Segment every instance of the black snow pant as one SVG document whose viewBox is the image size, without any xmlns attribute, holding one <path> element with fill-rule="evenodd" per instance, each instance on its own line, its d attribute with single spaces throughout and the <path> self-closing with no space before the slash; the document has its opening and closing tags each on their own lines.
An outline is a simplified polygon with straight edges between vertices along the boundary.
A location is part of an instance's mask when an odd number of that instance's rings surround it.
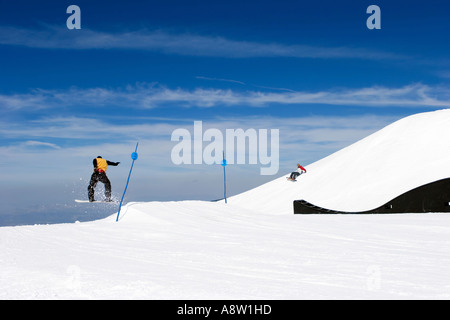
<svg viewBox="0 0 450 320">
<path fill-rule="evenodd" d="M 94 197 L 95 189 L 96 186 L 98 182 L 102 182 L 105 186 L 105 201 L 111 201 L 111 184 L 108 178 L 104 172 L 94 172 L 91 177 L 90 183 L 88 187 L 88 191 L 89 201 L 95 201 Z"/>
<path fill-rule="evenodd" d="M 299 176 L 300 176 L 300 173 L 298 172 L 292 172 L 290 176 L 290 178 L 294 180 Z"/>
</svg>

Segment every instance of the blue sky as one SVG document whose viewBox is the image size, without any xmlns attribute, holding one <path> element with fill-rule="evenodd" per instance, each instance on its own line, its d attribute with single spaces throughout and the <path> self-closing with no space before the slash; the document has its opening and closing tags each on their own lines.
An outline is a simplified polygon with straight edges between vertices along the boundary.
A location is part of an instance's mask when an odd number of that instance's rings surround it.
<svg viewBox="0 0 450 320">
<path fill-rule="evenodd" d="M 205 127 L 223 129 L 280 129 L 280 171 L 276 177 L 262 177 L 254 166 L 229 167 L 230 193 L 239 193 L 291 171 L 296 163 L 308 164 L 320 159 L 404 116 L 448 107 L 450 98 L 449 20 L 450 4 L 446 1 L 183 1 L 12 1 L 0 0 L 0 147 L 2 151 L 0 188 L 10 211 L 21 211 L 25 205 L 33 208 L 84 196 L 91 170 L 91 159 L 100 154 L 113 161 L 121 161 L 121 165 L 109 171 L 115 195 L 122 192 L 131 161 L 129 157 L 136 141 L 140 140 L 140 157 L 136 167 L 136 177 L 128 192 L 131 200 L 212 199 L 221 197 L 221 167 L 177 165 L 170 162 L 171 134 L 177 127 L 192 130 L 193 121 L 203 121 Z M 381 7 L 381 30 L 368 30 L 366 8 L 373 3 Z M 81 8 L 81 30 L 68 30 L 66 8 L 73 3 Z"/>
</svg>

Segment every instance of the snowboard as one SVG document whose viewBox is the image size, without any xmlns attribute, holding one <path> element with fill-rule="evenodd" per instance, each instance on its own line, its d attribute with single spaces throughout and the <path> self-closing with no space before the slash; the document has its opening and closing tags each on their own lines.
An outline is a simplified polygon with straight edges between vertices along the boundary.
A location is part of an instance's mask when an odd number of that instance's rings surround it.
<svg viewBox="0 0 450 320">
<path fill-rule="evenodd" d="M 91 202 L 88 200 L 83 200 L 75 199 L 75 202 L 78 203 L 97 203 L 114 204 L 119 204 L 119 202 L 117 201 L 97 201 L 97 200 L 93 202 Z"/>
<path fill-rule="evenodd" d="M 289 177 L 286 177 L 286 179 L 289 181 L 296 182 L 298 181 Z"/>
</svg>

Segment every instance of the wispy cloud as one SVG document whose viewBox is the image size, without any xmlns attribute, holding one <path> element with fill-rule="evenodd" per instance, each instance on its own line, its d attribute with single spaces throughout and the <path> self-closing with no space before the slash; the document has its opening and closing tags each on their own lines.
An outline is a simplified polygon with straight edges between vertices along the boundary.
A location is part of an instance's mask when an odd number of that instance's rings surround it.
<svg viewBox="0 0 450 320">
<path fill-rule="evenodd" d="M 339 106 L 378 107 L 450 107 L 450 93 L 447 87 L 439 86 L 431 86 L 418 83 L 395 88 L 377 86 L 362 88 L 343 88 L 318 91 L 292 91 L 276 92 L 268 90 L 248 91 L 238 91 L 229 89 L 201 88 L 190 90 L 178 88 L 174 89 L 156 85 L 140 85 L 114 89 L 104 88 L 90 88 L 86 89 L 74 88 L 66 90 L 49 90 L 37 89 L 25 94 L 0 95 L 0 107 L 4 110 L 37 109 L 71 107 L 109 107 L 143 109 L 149 109 L 167 106 L 208 108 L 222 106 L 257 107 L 264 107 L 275 105 L 325 104 Z"/>
<path fill-rule="evenodd" d="M 69 116 L 65 117 L 60 116 L 54 117 L 49 116 L 43 119 L 32 120 L 16 122 L 11 121 L 7 122 L 0 121 L 0 137 L 8 139 L 37 139 L 26 141 L 23 146 L 44 146 L 59 148 L 56 144 L 35 141 L 39 139 L 63 139 L 66 141 L 75 141 L 75 144 L 82 140 L 89 141 L 99 140 L 104 141 L 112 140 L 117 141 L 122 140 L 131 140 L 136 138 L 170 136 L 170 129 L 174 130 L 178 126 L 175 124 L 171 125 L 152 124 L 128 124 L 117 121 L 114 124 L 94 118 Z"/>
<path fill-rule="evenodd" d="M 46 142 L 37 141 L 29 140 L 31 141 L 26 141 L 20 145 L 27 147 L 46 148 L 57 149 L 61 149 L 61 147 L 55 144 Z"/>
<path fill-rule="evenodd" d="M 149 30 L 145 29 L 126 32 L 110 33 L 86 29 L 73 31 L 63 27 L 49 26 L 37 30 L 6 26 L 0 26 L 0 45 L 13 45 L 47 49 L 70 49 L 75 50 L 98 49 L 145 50 L 171 54 L 194 56 L 236 58 L 273 57 L 308 58 L 321 58 L 325 59 L 344 58 L 351 58 L 368 60 L 389 59 L 400 59 L 405 57 L 393 53 L 370 49 L 349 47 L 324 47 L 299 44 L 268 43 L 229 39 L 218 36 L 208 36 L 189 33 L 177 34 L 161 30 Z"/>
<path fill-rule="evenodd" d="M 286 88 L 274 87 L 257 85 L 253 84 L 248 84 L 242 81 L 230 79 L 217 78 L 201 76 L 196 76 L 195 78 L 197 79 L 209 81 L 227 82 L 229 83 L 238 84 L 243 86 L 247 86 L 247 85 L 251 87 L 269 90 L 276 91 L 282 91 L 295 92 L 295 90 L 290 89 Z"/>
<path fill-rule="evenodd" d="M 198 79 L 210 81 L 214 81 L 225 82 L 233 83 L 242 85 L 246 85 L 246 83 L 241 81 L 230 79 L 216 78 L 201 76 L 197 76 L 194 78 Z"/>
</svg>

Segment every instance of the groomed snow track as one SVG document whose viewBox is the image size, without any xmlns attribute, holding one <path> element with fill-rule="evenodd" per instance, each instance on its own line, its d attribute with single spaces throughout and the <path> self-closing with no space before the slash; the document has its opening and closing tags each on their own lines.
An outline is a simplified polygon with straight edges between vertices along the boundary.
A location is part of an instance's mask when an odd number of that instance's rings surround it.
<svg viewBox="0 0 450 320">
<path fill-rule="evenodd" d="M 446 178 L 438 181 L 432 182 L 409 191 L 401 195 L 381 206 L 377 208 L 370 210 L 358 212 L 348 212 L 329 209 L 314 205 L 304 200 L 294 200 L 294 214 L 383 214 L 406 213 L 418 213 L 441 212 L 450 212 L 450 178 Z"/>
</svg>

